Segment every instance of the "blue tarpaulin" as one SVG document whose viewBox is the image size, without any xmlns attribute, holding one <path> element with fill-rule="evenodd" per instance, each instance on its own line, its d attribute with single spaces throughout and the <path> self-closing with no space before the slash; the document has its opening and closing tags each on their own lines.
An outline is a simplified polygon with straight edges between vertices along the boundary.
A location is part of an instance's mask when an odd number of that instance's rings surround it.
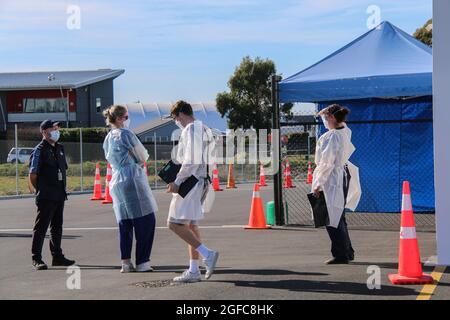
<svg viewBox="0 0 450 320">
<path fill-rule="evenodd" d="M 357 211 L 362 212 L 401 212 L 402 182 L 406 180 L 410 182 L 413 202 L 414 212 L 425 212 L 434 211 L 433 132 L 432 119 L 432 97 L 423 97 L 409 100 L 381 99 L 368 99 L 336 102 L 344 105 L 351 110 L 351 121 L 381 121 L 374 123 L 348 123 L 349 127 L 352 131 L 352 141 L 356 149 L 350 160 L 360 168 L 360 177 L 362 196 Z M 382 122 L 391 119 L 412 120 L 426 119 L 429 121 L 407 122 Z M 327 107 L 329 103 L 319 103 L 319 110 Z M 323 126 L 320 131 L 324 132 Z"/>
<path fill-rule="evenodd" d="M 411 183 L 414 210 L 418 212 L 433 211 L 435 207 L 434 200 L 434 178 L 432 110 L 432 49 L 388 22 L 383 22 L 380 26 L 368 32 L 351 43 L 310 67 L 284 80 L 279 84 L 280 102 L 317 102 L 319 110 L 333 103 L 340 103 L 350 109 L 349 126 L 353 132 L 352 140 L 357 149 L 350 160 L 360 167 L 362 198 L 356 211 L 367 212 L 399 212 L 401 208 L 402 181 L 407 180 Z M 355 121 L 367 121 L 366 123 L 351 124 Z"/>
</svg>

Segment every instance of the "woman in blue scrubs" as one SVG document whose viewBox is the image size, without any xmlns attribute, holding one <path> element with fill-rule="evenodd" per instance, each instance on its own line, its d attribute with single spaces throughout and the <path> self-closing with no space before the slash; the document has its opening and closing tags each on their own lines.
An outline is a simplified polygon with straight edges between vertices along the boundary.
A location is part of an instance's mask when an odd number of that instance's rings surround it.
<svg viewBox="0 0 450 320">
<path fill-rule="evenodd" d="M 134 272 L 148 272 L 153 270 L 150 264 L 150 256 L 154 239 L 155 225 L 155 214 L 158 209 L 149 184 L 143 165 L 150 155 L 134 133 L 128 128 L 130 123 L 126 106 L 114 105 L 103 112 L 106 122 L 112 129 L 104 140 L 103 146 L 105 157 L 112 167 L 112 179 L 109 185 L 111 196 L 113 200 L 113 208 L 119 227 L 120 248 L 122 263 L 121 273 Z M 131 256 L 133 237 L 134 232 L 136 239 L 136 269 L 131 261 Z"/>
</svg>

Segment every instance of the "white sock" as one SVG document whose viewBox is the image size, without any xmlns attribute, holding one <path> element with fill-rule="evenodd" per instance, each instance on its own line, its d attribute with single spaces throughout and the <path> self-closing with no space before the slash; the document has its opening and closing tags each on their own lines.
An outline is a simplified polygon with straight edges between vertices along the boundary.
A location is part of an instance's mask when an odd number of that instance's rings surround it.
<svg viewBox="0 0 450 320">
<path fill-rule="evenodd" d="M 205 258 L 207 258 L 211 250 L 207 248 L 207 247 L 202 244 L 197 248 L 195 249 Z"/>
<path fill-rule="evenodd" d="M 192 259 L 190 260 L 190 264 L 189 271 L 192 273 L 197 273 L 199 270 L 199 260 L 193 260 Z"/>
</svg>

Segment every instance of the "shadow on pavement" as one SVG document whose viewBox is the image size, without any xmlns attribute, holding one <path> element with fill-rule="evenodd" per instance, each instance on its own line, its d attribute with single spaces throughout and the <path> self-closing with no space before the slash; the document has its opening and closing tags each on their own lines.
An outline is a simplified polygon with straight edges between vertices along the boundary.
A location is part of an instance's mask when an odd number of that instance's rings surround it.
<svg viewBox="0 0 450 320">
<path fill-rule="evenodd" d="M 279 275 L 281 276 L 284 275 L 289 275 L 310 276 L 325 276 L 329 275 L 325 273 L 311 272 L 297 272 L 288 270 L 278 269 L 235 269 L 223 270 L 219 268 L 214 271 L 215 274 L 234 274 L 257 275 L 275 276 Z"/>
<path fill-rule="evenodd" d="M 382 285 L 380 290 L 369 290 L 365 283 L 346 282 L 324 281 L 313 281 L 307 280 L 294 279 L 290 280 L 268 281 L 215 281 L 213 282 L 230 283 L 240 287 L 246 287 L 264 289 L 276 289 L 293 291 L 298 292 L 324 293 L 356 295 L 375 296 L 417 296 L 419 292 L 414 289 L 396 286 Z"/>
<path fill-rule="evenodd" d="M 76 264 L 80 269 L 85 270 L 94 270 L 98 269 L 111 270 L 120 270 L 121 268 L 121 266 L 120 265 L 116 265 L 112 266 L 113 265 L 108 266 L 102 265 L 80 265 Z"/>
<path fill-rule="evenodd" d="M 117 265 L 88 265 L 76 264 L 80 269 L 85 270 L 120 270 L 121 268 L 120 263 Z M 154 270 L 154 272 L 182 272 L 188 268 L 188 266 L 183 266 L 176 265 L 172 266 L 153 266 Z M 57 270 L 57 267 L 52 269 Z"/>
<path fill-rule="evenodd" d="M 377 266 L 381 268 L 390 269 L 397 269 L 398 267 L 398 263 L 384 262 L 362 262 L 358 261 L 356 262 L 352 261 L 354 262 L 350 262 L 350 265 L 365 266 L 370 266 L 372 265 Z"/>
<path fill-rule="evenodd" d="M 32 238 L 32 234 L 11 233 L 10 233 L 0 233 L 0 238 Z M 63 234 L 62 239 L 67 239 L 67 240 L 80 238 L 83 236 L 73 235 L 64 235 Z M 48 239 L 49 237 L 47 234 L 45 238 Z"/>
</svg>

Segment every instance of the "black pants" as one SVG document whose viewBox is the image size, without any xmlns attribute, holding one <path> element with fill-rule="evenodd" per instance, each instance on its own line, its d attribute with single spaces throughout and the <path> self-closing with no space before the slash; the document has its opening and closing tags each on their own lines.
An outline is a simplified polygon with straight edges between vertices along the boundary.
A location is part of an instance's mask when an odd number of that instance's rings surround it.
<svg viewBox="0 0 450 320">
<path fill-rule="evenodd" d="M 139 218 L 122 220 L 119 223 L 119 233 L 121 256 L 121 260 L 127 260 L 131 258 L 133 238 L 133 229 L 136 237 L 136 248 L 135 252 L 136 256 L 136 265 L 138 265 L 150 261 L 150 257 L 152 249 L 155 231 L 155 224 L 156 222 L 154 213 Z"/>
<path fill-rule="evenodd" d="M 354 252 L 349 235 L 348 231 L 347 224 L 345 217 L 345 208 L 337 228 L 332 227 L 328 226 L 326 228 L 332 243 L 331 252 L 334 258 L 347 260 L 349 259 L 353 259 Z M 344 187 L 344 203 L 346 203 L 347 196 L 351 177 L 347 167 L 345 167 L 343 189 Z"/>
<path fill-rule="evenodd" d="M 37 215 L 33 229 L 32 246 L 32 258 L 37 260 L 42 258 L 42 249 L 47 230 L 50 225 L 50 250 L 53 257 L 62 257 L 62 252 L 61 245 L 63 226 L 63 219 L 64 201 L 60 201 L 40 200 L 37 204 Z"/>
</svg>

